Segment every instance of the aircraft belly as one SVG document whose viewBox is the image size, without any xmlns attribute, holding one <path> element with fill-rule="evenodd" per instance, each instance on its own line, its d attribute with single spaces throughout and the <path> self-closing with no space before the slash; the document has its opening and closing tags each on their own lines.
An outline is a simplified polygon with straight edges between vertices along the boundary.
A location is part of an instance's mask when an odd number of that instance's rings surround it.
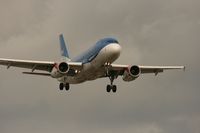
<svg viewBox="0 0 200 133">
<path fill-rule="evenodd" d="M 76 84 L 91 80 L 94 80 L 101 77 L 105 75 L 105 71 L 104 67 L 96 67 L 95 64 L 89 63 L 83 65 L 83 70 L 81 72 L 74 76 L 65 76 L 61 78 L 59 78 L 59 81 L 65 83 Z"/>
</svg>

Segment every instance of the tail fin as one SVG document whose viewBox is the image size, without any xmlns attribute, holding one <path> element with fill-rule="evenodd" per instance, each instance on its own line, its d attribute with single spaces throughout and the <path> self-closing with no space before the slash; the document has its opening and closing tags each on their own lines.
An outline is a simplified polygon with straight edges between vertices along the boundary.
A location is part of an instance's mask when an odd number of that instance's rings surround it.
<svg viewBox="0 0 200 133">
<path fill-rule="evenodd" d="M 61 56 L 69 60 L 70 58 L 69 59 L 69 54 L 66 46 L 65 43 L 64 38 L 62 33 L 59 37 L 60 44 Z"/>
</svg>

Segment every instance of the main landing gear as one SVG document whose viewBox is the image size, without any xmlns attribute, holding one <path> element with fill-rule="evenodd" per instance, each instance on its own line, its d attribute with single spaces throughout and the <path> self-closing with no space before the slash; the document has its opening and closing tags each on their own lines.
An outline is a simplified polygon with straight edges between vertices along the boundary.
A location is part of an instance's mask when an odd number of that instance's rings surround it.
<svg viewBox="0 0 200 133">
<path fill-rule="evenodd" d="M 64 83 L 60 83 L 59 88 L 61 90 L 63 90 L 65 88 L 66 91 L 68 91 L 70 87 L 69 83 L 65 83 L 64 85 Z"/>
<path fill-rule="evenodd" d="M 109 77 L 111 84 L 106 86 L 108 87 L 106 88 L 107 92 L 110 92 L 112 90 L 115 94 L 117 90 L 117 86 L 112 84 L 114 83 L 113 82 L 116 77 L 117 76 L 111 76 Z"/>
</svg>

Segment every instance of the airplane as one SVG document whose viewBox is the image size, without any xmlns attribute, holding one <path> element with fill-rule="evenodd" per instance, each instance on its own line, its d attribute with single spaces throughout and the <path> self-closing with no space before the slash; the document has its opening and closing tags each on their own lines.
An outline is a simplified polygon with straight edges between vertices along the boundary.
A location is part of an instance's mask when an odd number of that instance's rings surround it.
<svg viewBox="0 0 200 133">
<path fill-rule="evenodd" d="M 114 80 L 120 76 L 122 76 L 122 79 L 127 82 L 132 81 L 138 78 L 141 74 L 152 73 L 156 75 L 166 70 L 175 69 L 185 69 L 185 66 L 150 66 L 134 65 L 130 65 L 112 64 L 120 56 L 121 48 L 122 50 L 120 43 L 116 39 L 112 38 L 105 38 L 100 40 L 92 47 L 80 55 L 76 57 L 71 59 L 67 48 L 64 39 L 63 34 L 60 34 L 59 36 L 61 56 L 62 56 L 62 61 L 57 62 L 51 61 L 46 61 L 24 60 L 10 59 L 0 58 L 0 65 L 8 66 L 7 67 L 8 70 L 11 67 L 18 67 L 32 70 L 27 72 L 23 72 L 23 74 L 37 75 L 44 76 L 48 76 L 57 79 L 59 82 L 59 89 L 62 90 L 64 89 L 68 91 L 70 87 L 70 84 L 77 84 L 93 80 L 100 78 L 109 78 L 110 82 L 106 87 L 106 91 L 115 93 L 117 90 L 117 86 L 113 84 Z"/>
</svg>

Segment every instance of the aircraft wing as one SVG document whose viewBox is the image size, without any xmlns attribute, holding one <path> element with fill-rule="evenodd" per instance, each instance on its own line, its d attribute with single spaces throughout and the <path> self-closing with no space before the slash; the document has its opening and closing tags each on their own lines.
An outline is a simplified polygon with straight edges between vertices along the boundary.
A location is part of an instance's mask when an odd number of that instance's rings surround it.
<svg viewBox="0 0 200 133">
<path fill-rule="evenodd" d="M 8 67 L 6 68 L 15 67 L 24 68 L 31 69 L 33 73 L 34 70 L 39 70 L 44 71 L 51 72 L 51 71 L 56 64 L 56 62 L 40 61 L 26 60 L 22 60 L 10 59 L 0 58 L 0 65 L 4 65 Z M 76 62 L 67 62 L 71 69 L 78 69 L 78 70 L 82 68 L 82 63 Z"/>
<path fill-rule="evenodd" d="M 140 67 L 141 73 L 141 74 L 152 73 L 154 73 L 156 75 L 159 73 L 163 72 L 164 70 L 179 69 L 185 69 L 185 66 L 146 66 L 138 65 L 139 69 Z M 115 64 L 111 64 L 111 66 L 110 70 L 112 71 L 112 70 L 116 71 L 119 75 L 123 75 L 124 71 L 129 69 L 131 66 L 127 65 L 121 65 Z"/>
<path fill-rule="evenodd" d="M 141 73 L 153 73 L 157 74 L 161 72 L 164 72 L 164 70 L 181 69 L 185 70 L 185 66 L 139 66 L 140 70 L 141 68 Z"/>
</svg>

